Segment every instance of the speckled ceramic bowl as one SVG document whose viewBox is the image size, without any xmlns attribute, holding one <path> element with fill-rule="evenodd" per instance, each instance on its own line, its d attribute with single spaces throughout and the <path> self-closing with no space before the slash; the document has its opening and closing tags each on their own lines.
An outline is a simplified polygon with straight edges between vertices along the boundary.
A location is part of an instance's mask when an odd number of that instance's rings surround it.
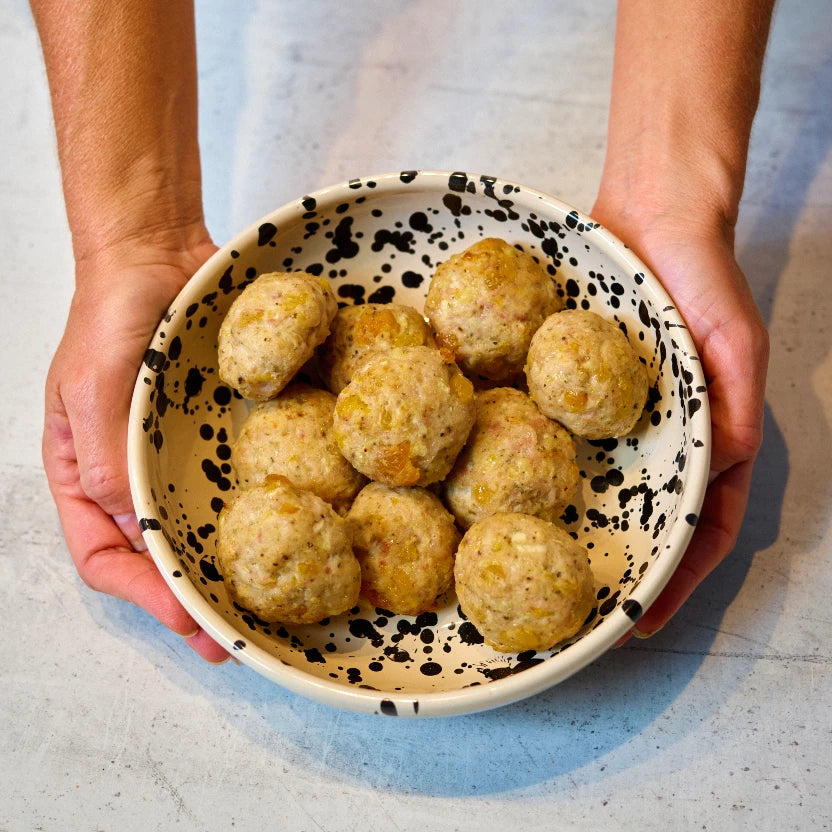
<svg viewBox="0 0 832 832">
<path fill-rule="evenodd" d="M 657 280 L 624 245 L 588 217 L 546 194 L 491 177 L 455 172 L 411 171 L 354 180 L 302 197 L 276 211 L 226 244 L 188 283 L 160 325 L 138 376 L 131 413 L 129 456 L 134 501 L 148 547 L 170 587 L 203 628 L 244 663 L 288 689 L 326 703 L 366 713 L 406 716 L 459 714 L 504 704 L 546 689 L 586 666 L 617 641 L 656 597 L 676 567 L 696 523 L 709 469 L 709 411 L 701 366 L 684 323 Z M 570 307 L 590 309 L 620 324 L 648 366 L 651 387 L 647 408 L 635 431 L 625 439 L 578 443 L 583 490 L 564 515 L 565 526 L 588 548 L 597 584 L 597 606 L 577 637 L 553 650 L 515 654 L 492 652 L 453 602 L 439 612 L 414 618 L 395 616 L 366 604 L 313 626 L 288 627 L 263 622 L 228 599 L 214 553 L 218 511 L 236 487 L 229 459 L 231 445 L 248 405 L 220 381 L 217 371 L 217 333 L 224 314 L 241 289 L 261 272 L 300 269 L 328 276 L 342 303 L 401 301 L 421 309 L 436 264 L 485 236 L 500 237 L 537 255 L 558 283 Z"/>
</svg>

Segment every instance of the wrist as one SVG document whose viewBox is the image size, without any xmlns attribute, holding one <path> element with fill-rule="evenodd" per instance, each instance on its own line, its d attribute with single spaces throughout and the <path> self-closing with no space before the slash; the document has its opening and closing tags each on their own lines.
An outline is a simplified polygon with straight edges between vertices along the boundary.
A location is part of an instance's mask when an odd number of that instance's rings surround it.
<svg viewBox="0 0 832 832">
<path fill-rule="evenodd" d="M 190 248 L 206 237 L 202 205 L 199 160 L 196 152 L 185 159 L 166 159 L 159 149 L 151 149 L 146 156 L 131 160 L 129 164 L 119 165 L 117 176 L 105 166 L 87 165 L 67 166 L 64 177 L 67 214 L 76 262 L 92 258 L 100 252 L 119 247 L 177 251 Z"/>
<path fill-rule="evenodd" d="M 151 265 L 168 265 L 188 272 L 195 260 L 205 261 L 204 250 L 210 249 L 209 256 L 215 249 L 201 214 L 195 211 L 192 217 L 181 216 L 167 217 L 162 214 L 132 216 L 129 212 L 123 212 L 116 218 L 97 216 L 88 222 L 78 223 L 72 230 L 73 253 L 76 264 L 90 265 L 98 269 L 104 264 Z"/>
<path fill-rule="evenodd" d="M 681 223 L 704 234 L 715 234 L 732 242 L 743 185 L 744 161 L 740 166 L 715 148 L 674 137 L 668 132 L 657 128 L 646 130 L 636 139 L 619 142 L 608 150 L 600 183 L 596 208 L 605 216 L 596 218 L 605 223 L 614 215 L 617 224 L 634 232 L 644 233 L 656 226 Z"/>
<path fill-rule="evenodd" d="M 114 283 L 125 282 L 143 284 L 146 290 L 154 294 L 158 291 L 171 298 L 177 294 L 188 280 L 216 250 L 201 218 L 193 223 L 172 225 L 166 228 L 142 229 L 89 246 L 75 257 L 75 271 L 76 289 L 83 294 L 109 292 Z"/>
</svg>

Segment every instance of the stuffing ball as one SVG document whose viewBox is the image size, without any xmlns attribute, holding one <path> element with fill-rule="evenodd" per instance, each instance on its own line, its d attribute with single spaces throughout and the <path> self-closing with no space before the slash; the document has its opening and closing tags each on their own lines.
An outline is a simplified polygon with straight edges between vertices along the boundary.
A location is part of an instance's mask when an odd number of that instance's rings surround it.
<svg viewBox="0 0 832 832">
<path fill-rule="evenodd" d="M 391 348 L 369 356 L 338 396 L 335 409 L 334 426 L 335 438 L 342 453 L 355 468 L 370 478 L 390 486 L 428 485 L 444 478 L 450 470 L 472 427 L 475 415 L 473 386 L 455 364 L 446 362 L 438 350 L 424 346 Z"/>
<path fill-rule="evenodd" d="M 353 527 L 354 551 L 361 565 L 362 593 L 373 605 L 397 614 L 414 616 L 436 609 L 445 602 L 445 593 L 452 587 L 454 557 L 460 536 L 452 517 L 433 493 L 418 487 L 390 488 L 379 483 L 369 483 L 357 496 L 347 517 Z"/>
<path fill-rule="evenodd" d="M 574 441 L 566 429 L 544 416 L 526 393 L 510 388 L 497 388 L 476 394 L 476 421 L 465 446 L 444 484 L 445 502 L 463 528 L 491 514 L 512 511 L 534 515 L 550 521 L 556 520 L 576 494 L 580 477 Z"/>
<path fill-rule="evenodd" d="M 249 400 L 264 401 L 276 396 L 311 357 L 316 349 L 328 337 L 330 325 L 337 311 L 337 303 L 326 278 L 302 272 L 282 273 L 261 274 L 233 302 L 220 327 L 218 342 L 219 374 L 221 379 Z"/>
<path fill-rule="evenodd" d="M 577 633 L 593 608 L 595 601 L 593 578 L 586 551 L 561 528 L 543 519 L 519 513 L 497 513 L 477 522 L 466 532 L 458 548 L 455 566 L 456 591 L 461 608 L 488 645 L 501 652 L 517 652 L 548 649 Z"/>
<path fill-rule="evenodd" d="M 648 385 L 647 370 L 621 329 L 593 312 L 578 310 L 566 310 L 549 316 L 532 339 L 525 369 L 530 395 L 545 415 L 558 421 L 576 435 L 595 440 L 621 436 L 630 432 L 639 419 L 647 399 Z"/>
<path fill-rule="evenodd" d="M 432 330 L 426 320 L 414 308 L 395 303 L 385 304 L 368 304 L 345 306 L 337 312 L 331 327 L 331 334 L 319 350 L 319 369 L 325 385 L 331 392 L 338 394 L 350 381 L 355 370 L 372 351 L 392 347 L 415 346 L 435 346 Z"/>
<path fill-rule="evenodd" d="M 218 522 L 217 554 L 226 588 L 231 598 L 266 622 L 309 624 L 346 611 L 357 603 L 361 581 L 359 564 L 353 553 L 350 526 L 325 501 L 310 492 L 297 489 L 282 477 L 274 477 L 262 485 L 239 492 L 235 500 L 221 510 Z"/>
<path fill-rule="evenodd" d="M 339 450 L 333 434 L 333 417 L 336 398 L 332 393 L 293 382 L 274 399 L 255 404 L 243 423 L 238 437 L 232 448 L 232 462 L 241 488 L 249 488 L 263 483 L 269 475 L 282 475 L 298 488 L 313 492 L 342 512 L 366 482 L 365 478 L 348 463 Z"/>
<path fill-rule="evenodd" d="M 487 238 L 452 256 L 438 267 L 431 282 L 425 304 L 425 313 L 436 333 L 437 344 L 452 353 L 468 375 L 504 382 L 521 373 L 532 336 L 547 316 L 564 306 L 552 279 L 531 255 L 520 251 L 499 239 Z"/>
</svg>

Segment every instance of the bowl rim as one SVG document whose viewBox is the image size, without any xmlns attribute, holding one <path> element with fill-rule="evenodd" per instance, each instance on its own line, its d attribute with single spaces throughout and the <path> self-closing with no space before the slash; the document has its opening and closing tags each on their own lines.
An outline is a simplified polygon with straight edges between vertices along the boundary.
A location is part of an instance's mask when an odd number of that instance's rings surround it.
<svg viewBox="0 0 832 832">
<path fill-rule="evenodd" d="M 149 553 L 172 592 L 204 630 L 225 649 L 264 676 L 295 693 L 326 704 L 365 713 L 405 716 L 444 716 L 471 713 L 500 706 L 540 693 L 592 663 L 624 636 L 658 596 L 676 570 L 696 527 L 685 518 L 699 515 L 708 481 L 711 446 L 710 410 L 701 362 L 686 324 L 658 277 L 627 245 L 588 215 L 557 197 L 507 179 L 467 172 L 417 169 L 361 177 L 326 186 L 287 203 L 258 219 L 225 243 L 188 280 L 161 319 L 149 347 L 158 341 L 160 324 L 204 295 L 203 282 L 226 266 L 232 251 L 238 251 L 268 221 L 280 228 L 309 210 L 303 203 L 313 197 L 319 209 L 354 196 L 357 189 L 372 182 L 372 194 L 412 194 L 419 189 L 448 191 L 449 177 L 456 175 L 478 182 L 512 186 L 513 194 L 551 207 L 591 227 L 593 238 L 601 241 L 600 248 L 633 274 L 641 272 L 661 306 L 662 314 L 675 323 L 674 337 L 689 355 L 694 387 L 702 390 L 698 435 L 707 448 L 691 457 L 687 481 L 672 528 L 665 539 L 662 570 L 649 569 L 624 603 L 616 607 L 599 625 L 550 658 L 519 673 L 452 691 L 397 692 L 355 687 L 313 676 L 280 661 L 250 640 L 243 651 L 234 646 L 241 634 L 207 602 L 189 579 L 173 577 L 179 567 L 178 558 L 161 530 L 141 520 L 157 513 L 150 497 L 149 467 L 142 423 L 152 386 L 144 383 L 141 366 L 132 394 L 127 441 L 129 482 L 134 506 Z M 419 178 L 422 185 L 407 184 L 402 177 L 407 173 Z"/>
</svg>

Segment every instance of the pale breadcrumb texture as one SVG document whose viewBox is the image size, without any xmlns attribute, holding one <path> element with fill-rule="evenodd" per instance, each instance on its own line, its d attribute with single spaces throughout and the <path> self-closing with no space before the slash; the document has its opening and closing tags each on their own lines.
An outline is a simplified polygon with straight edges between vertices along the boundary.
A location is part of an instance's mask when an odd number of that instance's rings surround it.
<svg viewBox="0 0 832 832">
<path fill-rule="evenodd" d="M 221 325 L 218 338 L 219 377 L 246 398 L 258 401 L 265 401 L 277 395 L 313 355 L 316 349 L 328 336 L 331 323 L 337 311 L 337 303 L 326 278 L 302 272 L 276 272 L 261 275 L 242 291 L 232 304 Z"/>
<path fill-rule="evenodd" d="M 561 528 L 540 518 L 518 513 L 498 513 L 475 523 L 465 534 L 459 546 L 455 563 L 456 592 L 461 608 L 488 645 L 501 652 L 516 652 L 548 649 L 577 634 L 595 604 L 594 582 L 586 551 Z"/>
<path fill-rule="evenodd" d="M 274 399 L 254 405 L 242 425 L 239 435 L 232 448 L 232 463 L 242 489 L 262 484 L 269 475 L 282 475 L 297 487 L 315 493 L 342 513 L 365 483 L 367 479 L 354 469 L 339 451 L 333 432 L 333 419 L 336 397 L 331 393 L 296 382 L 289 385 Z"/>
<path fill-rule="evenodd" d="M 392 347 L 419 346 L 435 346 L 433 332 L 424 317 L 414 308 L 395 303 L 385 304 L 368 304 L 345 306 L 339 310 L 332 323 L 330 335 L 319 351 L 319 369 L 325 385 L 331 392 L 338 394 L 349 383 L 353 374 L 368 356 L 377 350 L 383 350 Z"/>
<path fill-rule="evenodd" d="M 438 350 L 424 346 L 396 347 L 370 356 L 338 396 L 335 409 L 334 424 L 335 438 L 342 453 L 355 468 L 371 479 L 392 487 L 415 485 L 425 486 L 443 479 L 450 470 L 466 439 L 474 422 L 475 408 L 473 387 L 456 365 L 445 360 Z"/>
<path fill-rule="evenodd" d="M 346 611 L 357 603 L 360 590 L 360 567 L 353 553 L 350 525 L 330 505 L 314 494 L 296 488 L 283 478 L 274 476 L 261 486 L 239 492 L 235 499 L 220 511 L 218 523 L 217 555 L 227 591 L 232 599 L 264 621 L 307 625 Z"/>
<path fill-rule="evenodd" d="M 547 316 L 564 306 L 553 280 L 532 256 L 497 238 L 486 238 L 450 258 L 438 267 L 431 281 L 425 304 L 425 313 L 436 333 L 437 344 L 451 352 L 468 375 L 499 381 L 509 380 L 521 373 L 532 336 Z"/>
<path fill-rule="evenodd" d="M 348 515 L 353 531 L 355 553 L 361 565 L 362 581 L 362 594 L 376 606 L 396 614 L 413 616 L 442 607 L 453 584 L 454 558 L 460 535 L 451 516 L 433 493 L 418 487 L 390 488 L 379 483 L 369 483 L 357 496 Z"/>
<path fill-rule="evenodd" d="M 475 423 L 464 448 L 444 483 L 444 500 L 463 528 L 493 513 L 512 511 L 534 515 L 550 521 L 557 519 L 576 494 L 580 477 L 574 440 L 565 428 L 542 414 L 534 403 L 524 392 L 511 388 L 497 388 L 476 394 L 477 415 Z"/>
<path fill-rule="evenodd" d="M 530 395 L 544 414 L 566 426 L 573 434 L 593 440 L 622 436 L 632 431 L 641 416 L 648 394 L 648 372 L 635 350 L 619 327 L 593 312 L 581 310 L 564 310 L 550 316 L 535 334 L 530 347 L 525 369 Z"/>
</svg>

